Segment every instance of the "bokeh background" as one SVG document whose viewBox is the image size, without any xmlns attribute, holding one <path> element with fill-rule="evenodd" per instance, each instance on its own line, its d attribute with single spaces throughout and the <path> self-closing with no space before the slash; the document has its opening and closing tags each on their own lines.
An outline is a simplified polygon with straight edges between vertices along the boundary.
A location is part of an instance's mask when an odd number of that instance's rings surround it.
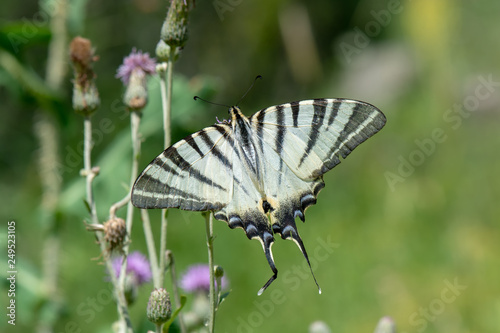
<svg viewBox="0 0 500 333">
<path fill-rule="evenodd" d="M 226 109 L 193 100 L 195 94 L 223 104 L 236 103 L 257 74 L 264 76 L 240 105 L 247 115 L 270 105 L 319 97 L 345 97 L 367 101 L 381 108 L 388 118 L 386 127 L 325 176 L 326 187 L 321 193 L 317 204 L 307 211 L 307 222 L 298 228 L 315 264 L 313 268 L 324 293 L 320 296 L 295 244 L 277 239 L 273 249 L 280 276 L 260 298 L 255 294 L 271 274 L 259 242 L 248 241 L 242 230 L 230 230 L 223 222 L 215 221 L 215 262 L 224 268 L 233 290 L 218 312 L 216 326 L 218 332 L 306 332 L 312 321 L 324 320 L 334 332 L 372 332 L 379 318 L 390 314 L 401 332 L 500 332 L 500 233 L 498 225 L 500 213 L 500 81 L 498 1 L 422 0 L 335 1 L 199 0 L 190 14 L 189 39 L 175 67 L 172 125 L 173 142 L 226 116 Z M 1 274 L 6 274 L 6 222 L 15 219 L 17 228 L 17 331 L 42 331 L 45 326 L 56 332 L 110 332 L 117 313 L 113 302 L 98 306 L 91 316 L 76 310 L 108 286 L 104 266 L 92 259 L 100 255 L 94 236 L 85 230 L 84 181 L 80 176 L 83 119 L 71 109 L 71 70 L 67 58 L 53 59 L 65 72 L 59 88 L 52 89 L 49 55 L 51 38 L 61 29 L 47 20 L 51 1 L 3 1 L 0 5 L 0 158 Z M 130 166 L 129 121 L 120 103 L 124 88 L 114 75 L 123 58 L 134 48 L 153 54 L 168 3 L 160 0 L 102 1 L 76 0 L 68 3 L 65 43 L 78 34 L 91 40 L 100 60 L 94 65 L 102 105 L 93 118 L 95 129 L 104 121 L 112 120 L 112 131 L 101 127 L 93 154 L 93 162 L 102 170 L 94 185 L 100 221 L 106 221 L 109 205 L 125 196 Z M 204 222 L 200 214 L 172 210 L 169 215 L 168 248 L 174 252 L 180 273 L 189 265 L 207 261 Z M 150 101 L 144 113 L 142 127 L 144 138 L 141 168 L 163 150 L 159 88 L 152 78 Z M 130 313 L 138 332 L 151 328 L 145 318 L 145 308 L 152 284 L 144 286 Z M 131 249 L 147 253 L 140 220 L 136 213 Z M 43 166 L 60 161 L 60 184 Z M 48 290 L 44 282 L 52 273 L 57 275 L 57 290 Z M 151 213 L 154 228 L 159 235 L 159 212 Z M 5 318 L 0 321 L 1 331 L 14 331 Z M 2 289 L 2 307 L 7 305 L 6 289 Z M 278 290 L 279 300 L 272 299 L 273 290 Z"/>
</svg>

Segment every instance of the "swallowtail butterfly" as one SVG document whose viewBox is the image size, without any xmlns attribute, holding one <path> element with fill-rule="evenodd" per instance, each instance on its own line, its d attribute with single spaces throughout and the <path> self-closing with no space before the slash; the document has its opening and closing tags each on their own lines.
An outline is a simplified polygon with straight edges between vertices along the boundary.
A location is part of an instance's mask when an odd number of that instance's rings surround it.
<svg viewBox="0 0 500 333">
<path fill-rule="evenodd" d="M 318 194 L 324 186 L 322 175 L 340 163 L 340 158 L 345 158 L 360 144 L 379 131 L 387 123 L 384 114 L 371 104 L 350 99 L 314 99 L 278 105 L 266 108 L 247 118 L 236 105 L 229 109 L 230 121 L 207 127 L 187 137 L 168 148 L 151 162 L 137 179 L 132 190 L 132 203 L 138 208 L 177 208 L 193 211 L 212 211 L 216 219 L 226 222 L 230 228 L 242 228 L 249 239 L 257 239 L 261 242 L 273 275 L 259 291 L 259 296 L 276 278 L 278 273 L 271 250 L 275 234 L 295 242 L 310 266 L 308 256 L 295 224 L 296 217 L 304 221 L 306 208 L 316 203 Z"/>
</svg>

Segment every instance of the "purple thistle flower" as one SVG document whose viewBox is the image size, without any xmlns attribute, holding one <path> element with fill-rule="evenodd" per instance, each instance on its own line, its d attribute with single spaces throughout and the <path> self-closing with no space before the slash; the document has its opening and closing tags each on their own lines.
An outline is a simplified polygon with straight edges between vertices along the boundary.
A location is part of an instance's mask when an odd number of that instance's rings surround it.
<svg viewBox="0 0 500 333">
<path fill-rule="evenodd" d="M 137 283 L 137 285 L 140 285 L 150 281 L 152 276 L 150 265 L 145 255 L 144 255 L 138 251 L 136 251 L 129 254 L 127 260 L 127 264 L 126 275 L 132 275 Z M 122 257 L 118 257 L 113 260 L 113 266 L 116 277 L 118 278 L 119 276 L 122 263 Z"/>
<path fill-rule="evenodd" d="M 155 73 L 156 69 L 156 63 L 154 58 L 150 58 L 149 53 L 143 53 L 142 51 L 138 51 L 134 48 L 129 56 L 125 57 L 122 65 L 118 69 L 116 76 L 116 78 L 120 78 L 125 86 L 127 86 L 129 82 L 131 74 L 134 70 L 138 69 L 149 75 Z"/>
<path fill-rule="evenodd" d="M 206 264 L 197 264 L 189 266 L 184 274 L 181 279 L 180 284 L 181 288 L 187 292 L 204 291 L 208 292 L 210 288 L 210 267 Z M 228 285 L 228 281 L 224 275 L 221 280 L 221 289 L 226 289 Z"/>
</svg>

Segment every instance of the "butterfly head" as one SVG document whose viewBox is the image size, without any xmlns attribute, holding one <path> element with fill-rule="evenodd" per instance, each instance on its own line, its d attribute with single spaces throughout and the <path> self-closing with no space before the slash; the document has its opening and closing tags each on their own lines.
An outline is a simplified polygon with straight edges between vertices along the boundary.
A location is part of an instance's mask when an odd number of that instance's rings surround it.
<svg viewBox="0 0 500 333">
<path fill-rule="evenodd" d="M 231 106 L 228 111 L 232 123 L 235 124 L 243 120 L 243 119 L 247 119 L 245 115 L 243 115 L 243 114 L 238 106 Z"/>
</svg>

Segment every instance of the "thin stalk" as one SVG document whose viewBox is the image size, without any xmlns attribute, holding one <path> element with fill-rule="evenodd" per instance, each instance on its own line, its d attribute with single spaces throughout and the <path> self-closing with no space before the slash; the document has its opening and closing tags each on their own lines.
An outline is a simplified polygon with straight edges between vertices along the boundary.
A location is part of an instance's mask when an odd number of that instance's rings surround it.
<svg viewBox="0 0 500 333">
<path fill-rule="evenodd" d="M 140 111 L 130 111 L 131 127 L 132 155 L 130 186 L 131 190 L 138 175 L 138 159 L 140 155 L 141 144 L 139 136 L 140 115 Z M 130 238 L 133 222 L 133 217 L 134 207 L 130 199 L 130 195 L 128 195 L 128 199 L 126 221 L 126 231 L 127 231 L 122 250 L 123 250 L 124 256 L 120 270 L 119 281 L 120 289 L 123 291 L 125 287 L 125 282 L 127 263 L 127 257 L 129 252 Z"/>
<path fill-rule="evenodd" d="M 157 259 L 155 243 L 154 238 L 152 231 L 151 226 L 149 215 L 145 209 L 140 210 L 141 213 L 143 228 L 147 246 L 150 263 L 152 271 L 154 288 L 158 289 L 161 288 L 160 281 L 160 273 L 158 267 L 158 259 Z"/>
<path fill-rule="evenodd" d="M 113 204 L 110 208 L 109 212 L 110 218 L 112 218 L 116 217 L 116 212 L 121 208 L 128 204 L 129 200 L 130 202 L 131 191 L 129 191 L 121 200 Z"/>
<path fill-rule="evenodd" d="M 169 147 L 171 142 L 171 109 L 172 97 L 173 75 L 173 62 L 174 52 L 172 51 L 167 64 L 165 76 L 166 76 L 166 99 L 167 103 L 163 107 L 163 112 L 164 120 L 163 124 L 164 132 L 164 147 L 165 149 Z"/>
<path fill-rule="evenodd" d="M 170 250 L 166 251 L 166 252 L 169 259 L 169 266 L 171 275 L 172 285 L 172 289 L 174 297 L 177 307 L 180 307 L 181 305 L 178 283 L 175 266 L 175 261 L 173 253 Z M 183 333 L 187 332 L 187 331 L 183 318 L 182 312 L 183 311 L 179 312 L 178 317 L 177 317 L 179 321 L 181 332 Z"/>
<path fill-rule="evenodd" d="M 159 265 L 159 284 L 161 288 L 164 284 L 165 272 L 165 255 L 167 244 L 167 231 L 168 221 L 167 217 L 168 209 L 162 209 L 161 216 L 160 246 Z"/>
<path fill-rule="evenodd" d="M 96 204 L 93 197 L 93 189 L 92 184 L 95 177 L 97 175 L 98 169 L 92 169 L 91 160 L 91 152 L 93 147 L 92 138 L 92 124 L 90 116 L 85 116 L 84 121 L 84 167 L 83 174 L 86 179 L 86 199 L 90 212 L 91 219 L 92 223 L 97 225 L 99 223 L 96 211 Z"/>
<path fill-rule="evenodd" d="M 173 66 L 174 48 L 172 48 L 170 56 L 165 68 L 160 69 L 160 87 L 162 102 L 163 119 L 164 139 L 164 148 L 166 149 L 170 146 L 171 136 L 170 125 L 172 96 L 173 74 Z M 168 224 L 167 215 L 167 210 L 163 209 L 161 213 L 161 228 L 160 251 L 159 272 L 160 270 L 160 286 L 163 286 L 165 270 L 165 254 L 167 246 L 167 228 Z"/>
<path fill-rule="evenodd" d="M 133 206 L 131 203 L 131 192 L 137 176 L 138 170 L 138 165 L 141 149 L 141 143 L 139 131 L 140 117 L 139 111 L 131 111 L 131 139 L 133 147 L 133 156 L 130 186 L 130 190 L 125 197 L 111 206 L 110 211 L 110 216 L 111 218 L 116 216 L 116 211 L 128 204 L 127 211 L 127 220 L 126 225 L 127 231 L 127 235 L 130 234 L 132 223 Z M 158 263 L 155 244 L 150 222 L 149 215 L 146 210 L 140 210 L 143 223 L 143 227 L 147 246 L 151 269 L 152 269 L 153 281 L 155 288 L 160 288 Z M 123 264 L 121 268 L 121 272 L 120 276 L 125 276 L 121 274 L 126 272 L 126 265 Z M 126 244 L 124 250 L 128 255 L 128 244 Z M 127 242 L 130 240 L 127 237 Z"/>
<path fill-rule="evenodd" d="M 91 219 L 93 224 L 98 224 L 98 219 L 96 211 L 96 204 L 93 197 L 93 191 L 92 184 L 94 179 L 98 172 L 98 168 L 92 168 L 91 156 L 92 146 L 92 124 L 90 116 L 86 116 L 84 120 L 84 169 L 82 175 L 86 177 L 87 202 L 90 208 Z M 117 307 L 123 332 L 133 332 L 132 325 L 130 319 L 126 300 L 123 292 L 114 273 L 114 269 L 111 260 L 109 256 L 104 255 L 104 261 L 114 287 L 117 303 Z M 107 249 L 102 232 L 96 231 L 96 236 L 100 245 L 102 253 L 106 253 Z"/>
<path fill-rule="evenodd" d="M 213 221 L 211 212 L 207 212 L 204 214 L 205 218 L 206 231 L 209 265 L 210 286 L 209 291 L 210 312 L 209 323 L 208 328 L 210 333 L 214 333 L 215 322 L 216 304 L 217 302 L 215 292 L 214 262 L 213 257 Z"/>
</svg>

